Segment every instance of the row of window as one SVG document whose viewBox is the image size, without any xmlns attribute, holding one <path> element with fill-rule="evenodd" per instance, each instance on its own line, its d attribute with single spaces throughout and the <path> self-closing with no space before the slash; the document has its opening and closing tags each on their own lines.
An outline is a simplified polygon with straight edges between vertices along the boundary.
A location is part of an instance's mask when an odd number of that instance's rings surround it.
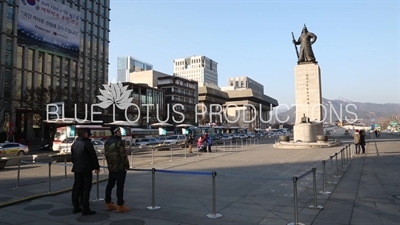
<svg viewBox="0 0 400 225">
<path fill-rule="evenodd" d="M 196 104 L 197 104 L 193 98 L 185 98 L 180 96 L 176 96 L 172 95 L 171 98 L 172 101 L 178 101 L 183 103 Z"/>
<path fill-rule="evenodd" d="M 80 73 L 78 73 L 78 61 L 50 54 L 41 52 L 26 48 L 26 50 L 22 47 L 18 46 L 16 64 L 17 69 L 24 69 L 30 71 L 34 71 L 40 73 L 49 74 L 57 76 L 61 76 L 74 79 L 96 80 L 96 83 L 103 83 L 108 72 L 108 67 L 107 63 L 91 59 L 84 58 L 80 60 Z M 11 66 L 12 62 L 11 52 L 6 52 L 6 66 Z"/>
</svg>

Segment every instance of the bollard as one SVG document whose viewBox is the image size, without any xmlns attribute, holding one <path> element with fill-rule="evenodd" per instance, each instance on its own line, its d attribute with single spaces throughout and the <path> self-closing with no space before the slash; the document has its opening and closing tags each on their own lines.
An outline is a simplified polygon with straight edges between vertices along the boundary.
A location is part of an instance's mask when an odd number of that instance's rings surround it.
<svg viewBox="0 0 400 225">
<path fill-rule="evenodd" d="M 323 170 L 323 190 L 318 193 L 326 195 L 328 195 L 332 193 L 328 191 L 326 191 L 326 182 L 327 184 L 326 177 L 326 161 L 324 160 L 322 160 Z"/>
<path fill-rule="evenodd" d="M 131 160 L 131 164 L 130 168 L 132 169 L 133 167 L 133 152 L 131 148 L 130 160 L 131 158 L 130 162 Z"/>
<path fill-rule="evenodd" d="M 344 147 L 341 151 L 341 170 L 343 171 L 347 170 L 344 168 Z"/>
<path fill-rule="evenodd" d="M 333 177 L 339 178 L 339 176 L 340 178 L 339 173 L 338 158 L 337 157 L 338 153 L 335 153 L 336 168 L 336 175 Z"/>
<path fill-rule="evenodd" d="M 155 175 L 156 169 L 154 168 L 152 168 L 152 205 L 146 208 L 149 210 L 157 210 L 161 208 L 160 206 L 156 206 L 155 203 Z"/>
<path fill-rule="evenodd" d="M 170 161 L 173 161 L 173 151 L 172 144 L 170 144 L 171 157 Z"/>
<path fill-rule="evenodd" d="M 17 189 L 20 188 L 20 174 L 21 160 L 18 161 L 17 177 L 17 184 L 15 188 L 13 189 Z"/>
<path fill-rule="evenodd" d="M 49 184 L 48 188 L 48 192 L 51 193 L 51 168 L 52 162 L 49 162 L 48 165 L 49 166 L 48 173 L 48 184 L 49 182 L 48 186 Z"/>
<path fill-rule="evenodd" d="M 222 151 L 226 151 L 226 141 L 224 140 L 223 142 L 224 146 L 224 150 Z"/>
<path fill-rule="evenodd" d="M 67 175 L 67 157 L 68 156 L 64 155 L 64 177 L 63 181 L 64 181 L 68 180 Z"/>
<path fill-rule="evenodd" d="M 243 145 L 243 139 L 241 137 L 241 148 L 245 147 Z"/>
<path fill-rule="evenodd" d="M 294 221 L 293 223 L 289 223 L 286 225 L 304 225 L 303 223 L 299 223 L 298 220 L 298 207 L 297 190 L 297 182 L 298 178 L 299 177 L 295 176 L 293 178 L 293 189 L 294 205 Z"/>
<path fill-rule="evenodd" d="M 235 139 L 236 150 L 238 148 L 237 143 L 237 139 Z"/>
<path fill-rule="evenodd" d="M 314 204 L 309 206 L 308 208 L 311 209 L 323 209 L 323 206 L 318 206 L 317 203 L 317 193 L 316 176 L 316 168 L 312 168 L 313 176 L 313 196 Z"/>
<path fill-rule="evenodd" d="M 223 215 L 216 213 L 216 189 L 215 178 L 217 174 L 214 170 L 212 173 L 212 213 L 205 215 L 209 218 L 215 219 L 223 217 L 221 216 Z"/>
<path fill-rule="evenodd" d="M 330 182 L 328 182 L 326 183 L 333 184 L 337 184 L 337 182 L 334 182 L 333 179 L 334 175 L 333 174 L 333 157 L 335 156 L 330 156 Z"/>
<path fill-rule="evenodd" d="M 232 138 L 230 141 L 230 150 L 232 150 Z"/>
<path fill-rule="evenodd" d="M 105 199 L 101 198 L 100 199 L 99 188 L 99 173 L 96 173 L 96 199 L 92 200 L 93 201 L 102 201 Z"/>
<path fill-rule="evenodd" d="M 155 149 L 153 146 L 152 151 L 152 160 L 150 164 L 154 164 L 154 155 Z"/>
</svg>

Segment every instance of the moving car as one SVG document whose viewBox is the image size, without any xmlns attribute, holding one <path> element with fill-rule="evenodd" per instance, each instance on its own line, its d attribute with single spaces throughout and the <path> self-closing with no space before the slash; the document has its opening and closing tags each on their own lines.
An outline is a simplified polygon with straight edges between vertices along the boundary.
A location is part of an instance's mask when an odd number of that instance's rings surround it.
<svg viewBox="0 0 400 225">
<path fill-rule="evenodd" d="M 29 150 L 28 146 L 19 143 L 11 142 L 6 142 L 4 143 L 0 143 L 0 156 L 20 155 L 24 155 L 28 153 L 29 151 Z"/>
</svg>

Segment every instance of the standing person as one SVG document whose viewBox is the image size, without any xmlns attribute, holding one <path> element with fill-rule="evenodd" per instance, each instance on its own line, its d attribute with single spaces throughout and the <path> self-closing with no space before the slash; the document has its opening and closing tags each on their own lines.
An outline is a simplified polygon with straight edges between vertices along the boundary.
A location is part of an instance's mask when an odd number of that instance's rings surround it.
<svg viewBox="0 0 400 225">
<path fill-rule="evenodd" d="M 374 131 L 376 139 L 378 136 L 378 130 L 376 129 Z"/>
<path fill-rule="evenodd" d="M 213 139 L 209 136 L 208 135 L 206 142 L 207 140 L 207 144 L 209 152 L 211 152 L 212 140 Z"/>
<path fill-rule="evenodd" d="M 127 171 L 129 168 L 129 161 L 126 152 L 125 144 L 121 137 L 121 131 L 119 127 L 112 126 L 110 129 L 112 136 L 106 141 L 105 146 L 105 156 L 107 161 L 109 173 L 108 183 L 106 187 L 105 194 L 106 210 L 116 210 L 116 212 L 125 212 L 129 211 L 129 207 L 125 206 L 125 202 L 123 197 L 124 187 Z M 112 190 L 116 184 L 117 188 L 116 192 L 117 198 L 117 206 L 112 202 L 111 196 Z"/>
<path fill-rule="evenodd" d="M 92 173 L 93 169 L 98 174 L 100 168 L 96 152 L 95 151 L 90 139 L 88 138 L 90 134 L 86 129 L 78 129 L 78 137 L 74 143 L 71 148 L 71 159 L 73 164 L 72 171 L 74 173 L 73 202 L 74 208 L 73 213 L 77 213 L 81 212 L 83 216 L 84 215 L 91 215 L 97 213 L 91 210 L 89 206 L 90 190 L 91 192 L 93 178 Z M 82 207 L 81 209 L 80 198 L 82 203 Z"/>
<path fill-rule="evenodd" d="M 355 147 L 356 154 L 360 154 L 360 134 L 358 129 L 356 130 L 355 131 L 353 135 Z"/>
<path fill-rule="evenodd" d="M 365 135 L 365 130 L 361 130 L 359 136 L 360 134 L 360 138 L 359 145 L 360 145 L 362 150 L 362 154 L 365 154 L 365 148 L 366 142 L 365 138 L 366 134 Z"/>
<path fill-rule="evenodd" d="M 192 134 L 188 134 L 187 140 L 186 141 L 189 149 L 189 153 L 194 153 L 192 151 L 193 139 Z"/>
</svg>

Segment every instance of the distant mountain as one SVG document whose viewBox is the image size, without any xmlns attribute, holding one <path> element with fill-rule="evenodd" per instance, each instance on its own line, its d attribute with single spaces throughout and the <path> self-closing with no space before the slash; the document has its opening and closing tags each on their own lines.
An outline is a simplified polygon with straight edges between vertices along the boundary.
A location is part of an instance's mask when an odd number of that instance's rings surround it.
<svg viewBox="0 0 400 225">
<path fill-rule="evenodd" d="M 391 118 L 400 117 L 400 104 L 390 103 L 385 104 L 373 103 L 367 103 L 355 102 L 345 99 L 341 98 L 337 100 L 331 100 L 323 98 L 322 103 L 327 110 L 327 116 L 323 115 L 323 118 L 326 118 L 325 122 L 333 122 L 337 120 L 345 120 L 346 117 L 353 120 L 356 119 L 353 113 L 357 114 L 357 119 L 362 123 L 370 126 L 371 119 L 374 119 L 378 122 L 384 120 L 390 120 Z M 287 120 L 288 115 L 290 119 L 287 123 L 295 124 L 296 108 L 295 106 L 290 109 L 284 112 L 279 112 L 276 116 L 274 115 L 271 122 L 273 123 L 277 122 L 277 117 L 281 121 Z M 337 118 L 340 117 L 340 109 L 342 112 L 342 118 Z M 348 111 L 346 111 L 346 106 L 348 107 Z M 334 111 L 336 111 L 338 115 L 336 115 Z"/>
</svg>

